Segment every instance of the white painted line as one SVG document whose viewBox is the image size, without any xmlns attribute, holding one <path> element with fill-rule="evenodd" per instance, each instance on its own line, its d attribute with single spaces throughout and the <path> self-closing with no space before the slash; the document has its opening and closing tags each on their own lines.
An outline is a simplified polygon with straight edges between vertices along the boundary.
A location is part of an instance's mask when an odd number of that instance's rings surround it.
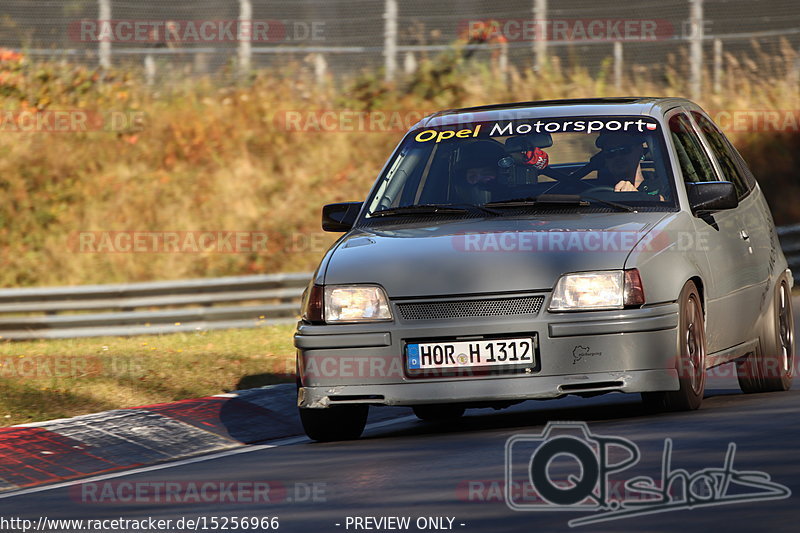
<svg viewBox="0 0 800 533">
<path fill-rule="evenodd" d="M 365 428 L 365 432 L 368 430 L 394 425 L 403 422 L 408 422 L 418 420 L 418 418 L 414 415 L 410 415 L 403 417 L 370 424 Z"/>
<path fill-rule="evenodd" d="M 235 455 L 248 452 L 259 451 L 289 444 L 293 442 L 285 442 L 282 444 L 269 444 L 252 446 L 248 447 L 244 446 L 212 454 L 170 462 L 117 472 L 48 485 L 24 489 L 8 493 L 0 493 L 0 499 L 3 499 L 77 485 L 85 483 L 101 481 L 125 476 L 161 470 Z M 307 439 L 304 437 L 297 437 L 297 443 Z"/>
<path fill-rule="evenodd" d="M 120 471 L 102 475 L 79 479 L 53 484 L 29 488 L 11 492 L 0 493 L 0 500 L 20 496 L 79 485 L 86 483 L 97 482 L 116 478 L 172 468 L 192 464 L 209 461 L 241 454 L 259 451 L 311 441 L 306 436 L 299 436 L 273 441 L 269 444 L 255 445 L 245 445 L 221 452 L 138 468 Z M 365 431 L 407 422 L 416 419 L 415 415 L 374 423 L 367 426 Z"/>
</svg>

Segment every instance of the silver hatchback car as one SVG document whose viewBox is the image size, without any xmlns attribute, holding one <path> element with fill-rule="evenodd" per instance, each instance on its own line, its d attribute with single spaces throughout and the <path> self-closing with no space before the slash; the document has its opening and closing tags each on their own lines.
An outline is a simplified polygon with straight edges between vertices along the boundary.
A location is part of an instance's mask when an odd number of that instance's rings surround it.
<svg viewBox="0 0 800 533">
<path fill-rule="evenodd" d="M 791 300 L 792 275 L 779 245 L 769 208 L 745 161 L 700 107 L 682 98 L 615 98 L 532 102 L 444 111 L 425 118 L 409 131 L 389 159 L 365 202 L 326 205 L 322 217 L 323 229 L 345 233 L 326 253 L 303 297 L 303 316 L 296 333 L 299 413 L 307 435 L 318 441 L 358 438 L 365 426 L 369 405 L 410 406 L 421 420 L 456 419 L 468 408 L 501 408 L 527 400 L 614 392 L 641 393 L 645 403 L 657 409 L 696 410 L 702 401 L 707 368 L 736 360 L 740 385 L 745 392 L 788 390 L 793 376 L 794 339 Z"/>
</svg>

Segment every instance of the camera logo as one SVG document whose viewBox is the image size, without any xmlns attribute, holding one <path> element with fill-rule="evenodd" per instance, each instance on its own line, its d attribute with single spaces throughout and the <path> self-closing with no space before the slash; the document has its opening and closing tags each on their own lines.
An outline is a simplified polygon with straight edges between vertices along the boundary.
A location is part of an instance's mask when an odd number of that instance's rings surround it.
<svg viewBox="0 0 800 533">
<path fill-rule="evenodd" d="M 673 468 L 671 439 L 665 438 L 660 471 L 661 479 L 640 475 L 621 480 L 620 473 L 638 464 L 642 454 L 634 442 L 626 438 L 593 434 L 585 422 L 549 422 L 540 435 L 515 435 L 506 440 L 504 497 L 508 508 L 517 511 L 588 511 L 593 515 L 574 519 L 567 523 L 571 527 L 663 512 L 756 501 L 784 499 L 791 496 L 790 488 L 772 481 L 768 474 L 758 471 L 734 469 L 736 445 L 731 441 L 719 467 L 704 468 L 692 473 L 683 468 Z"/>
</svg>

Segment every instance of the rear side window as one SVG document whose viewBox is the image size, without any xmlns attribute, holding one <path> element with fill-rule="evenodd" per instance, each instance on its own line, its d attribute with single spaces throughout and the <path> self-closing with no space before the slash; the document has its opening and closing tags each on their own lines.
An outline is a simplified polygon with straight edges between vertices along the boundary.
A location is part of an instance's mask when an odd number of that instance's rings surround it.
<svg viewBox="0 0 800 533">
<path fill-rule="evenodd" d="M 684 181 L 693 183 L 707 181 L 715 181 L 716 177 L 713 165 L 704 149 L 700 140 L 692 128 L 689 118 L 683 112 L 675 115 L 669 120 L 670 136 L 677 153 Z"/>
<path fill-rule="evenodd" d="M 698 124 L 705 137 L 721 168 L 724 175 L 724 179 L 734 183 L 739 199 L 745 198 L 752 188 L 739 164 L 739 159 L 735 151 L 728 140 L 724 135 L 713 123 L 713 122 L 702 114 L 697 112 L 692 112 L 693 116 Z"/>
</svg>

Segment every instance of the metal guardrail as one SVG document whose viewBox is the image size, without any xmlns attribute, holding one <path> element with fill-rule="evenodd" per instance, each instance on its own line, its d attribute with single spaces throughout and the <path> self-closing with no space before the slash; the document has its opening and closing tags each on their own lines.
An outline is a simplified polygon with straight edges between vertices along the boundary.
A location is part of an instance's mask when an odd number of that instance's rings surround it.
<svg viewBox="0 0 800 533">
<path fill-rule="evenodd" d="M 126 336 L 196 331 L 203 330 L 256 327 L 269 324 L 294 322 L 298 317 L 300 296 L 311 277 L 311 273 L 292 273 L 129 284 L 47 288 L 0 289 L 0 339 L 19 340 L 108 336 Z M 800 284 L 800 224 L 776 228 L 781 244 L 796 280 Z"/>
<path fill-rule="evenodd" d="M 796 284 L 800 284 L 800 224 L 778 227 L 777 230 L 781 245 L 790 268 L 792 269 Z"/>
<path fill-rule="evenodd" d="M 311 277 L 311 273 L 293 273 L 145 283 L 48 288 L 0 289 L 0 338 L 14 340 L 155 334 L 217 329 L 256 327 L 269 324 L 293 322 L 297 320 L 300 296 Z"/>
</svg>

